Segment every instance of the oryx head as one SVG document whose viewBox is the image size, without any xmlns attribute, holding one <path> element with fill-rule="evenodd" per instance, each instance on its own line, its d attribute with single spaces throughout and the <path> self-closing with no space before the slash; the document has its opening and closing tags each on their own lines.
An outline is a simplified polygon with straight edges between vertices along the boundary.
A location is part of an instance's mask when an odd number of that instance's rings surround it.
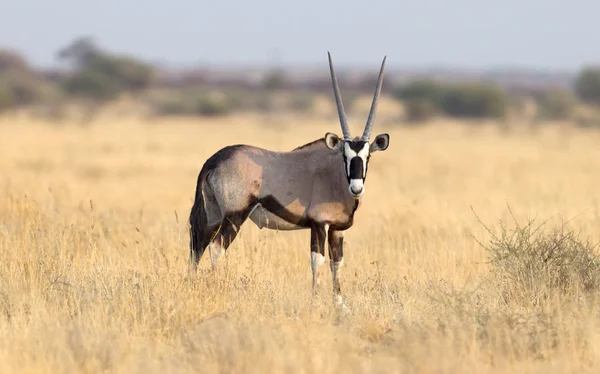
<svg viewBox="0 0 600 374">
<path fill-rule="evenodd" d="M 389 144 L 389 134 L 383 134 L 377 135 L 372 143 L 369 143 L 371 132 L 382 84 L 385 62 L 387 57 L 384 57 L 380 70 L 377 84 L 372 102 L 370 111 L 362 137 L 352 139 L 348 125 L 337 80 L 332 63 L 331 56 L 328 52 L 330 70 L 337 107 L 344 140 L 332 133 L 326 133 L 325 138 L 327 147 L 333 150 L 339 151 L 343 155 L 345 171 L 349 184 L 348 190 L 353 197 L 359 199 L 364 193 L 365 189 L 364 184 L 366 177 L 369 159 L 372 152 L 386 150 Z"/>
</svg>

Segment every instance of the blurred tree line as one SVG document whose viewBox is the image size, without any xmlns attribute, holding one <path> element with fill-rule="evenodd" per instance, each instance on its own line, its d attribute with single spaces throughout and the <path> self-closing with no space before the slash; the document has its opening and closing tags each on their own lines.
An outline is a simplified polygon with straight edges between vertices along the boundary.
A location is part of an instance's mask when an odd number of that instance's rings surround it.
<svg viewBox="0 0 600 374">
<path fill-rule="evenodd" d="M 177 115 L 217 116 L 242 111 L 273 112 L 279 110 L 298 113 L 311 113 L 315 107 L 315 93 L 330 95 L 331 83 L 327 80 L 306 84 L 300 89 L 287 81 L 285 71 L 273 70 L 267 74 L 258 85 L 246 86 L 239 82 L 224 82 L 217 86 L 208 83 L 207 77 L 197 72 L 183 73 L 179 80 L 165 78 L 165 73 L 159 67 L 135 57 L 111 52 L 99 47 L 91 38 L 83 37 L 75 40 L 57 52 L 57 58 L 66 68 L 52 71 L 43 71 L 31 67 L 23 57 L 14 51 L 0 49 L 0 112 L 27 107 L 43 106 L 54 110 L 73 103 L 81 104 L 89 111 L 125 97 L 145 103 L 153 115 L 163 116 Z M 526 99 L 534 102 L 537 108 L 536 120 L 572 119 L 581 105 L 600 110 L 600 66 L 588 66 L 580 71 L 570 87 L 514 91 L 484 80 L 448 82 L 430 79 L 415 79 L 385 90 L 404 107 L 404 119 L 414 122 L 426 121 L 437 116 L 465 119 L 504 118 L 509 111 L 520 108 Z M 346 108 L 350 111 L 358 96 L 371 96 L 376 76 L 369 77 L 351 87 L 341 79 Z"/>
<path fill-rule="evenodd" d="M 63 76 L 59 82 L 65 93 L 70 96 L 88 100 L 101 101 L 114 99 L 123 93 L 136 94 L 148 88 L 152 83 L 154 76 L 154 70 L 152 66 L 137 59 L 129 56 L 123 56 L 110 54 L 98 48 L 90 38 L 83 38 L 75 40 L 72 44 L 58 51 L 58 58 L 70 65 L 70 73 Z"/>
<path fill-rule="evenodd" d="M 564 88 L 548 88 L 535 91 L 508 92 L 499 86 L 491 83 L 481 82 L 442 83 L 427 79 L 418 79 L 393 90 L 393 96 L 404 103 L 407 119 L 415 122 L 428 120 L 436 116 L 446 116 L 467 119 L 504 118 L 511 106 L 519 107 L 520 101 L 529 96 L 536 103 L 538 108 L 537 119 L 559 120 L 570 119 L 574 114 L 579 98 L 586 102 L 587 100 L 582 94 L 577 97 L 574 92 Z M 600 93 L 600 80 L 592 91 Z M 578 94 L 580 85 L 579 80 L 575 88 Z M 600 78 L 600 69 L 596 73 Z"/>
</svg>

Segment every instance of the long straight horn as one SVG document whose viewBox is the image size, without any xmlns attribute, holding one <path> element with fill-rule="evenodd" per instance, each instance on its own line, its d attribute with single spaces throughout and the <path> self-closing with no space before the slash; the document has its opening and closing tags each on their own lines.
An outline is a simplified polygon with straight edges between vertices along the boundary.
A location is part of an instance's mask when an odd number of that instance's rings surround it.
<svg viewBox="0 0 600 374">
<path fill-rule="evenodd" d="M 335 98 L 339 117 L 342 130 L 343 136 L 345 140 L 351 140 L 351 134 L 349 129 L 345 112 L 337 80 L 336 75 L 334 70 L 330 53 L 328 52 L 329 65 L 332 81 Z"/>
<path fill-rule="evenodd" d="M 362 137 L 362 141 L 368 141 L 370 138 L 372 127 L 374 121 L 377 108 L 378 100 L 380 93 L 382 85 L 385 64 L 387 56 L 384 56 L 381 66 L 379 74 L 378 80 L 373 99 L 371 107 L 365 128 Z"/>
</svg>

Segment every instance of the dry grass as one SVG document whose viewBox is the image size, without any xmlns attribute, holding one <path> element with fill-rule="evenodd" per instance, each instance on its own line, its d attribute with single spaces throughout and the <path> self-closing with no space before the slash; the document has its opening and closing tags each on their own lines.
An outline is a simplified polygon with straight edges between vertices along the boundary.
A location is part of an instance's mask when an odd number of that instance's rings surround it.
<svg viewBox="0 0 600 374">
<path fill-rule="evenodd" d="M 198 276 L 187 280 L 188 240 L 186 223 L 200 167 L 209 155 L 228 143 L 251 143 L 283 151 L 333 131 L 339 132 L 337 123 L 309 123 L 295 128 L 287 123 L 280 132 L 247 118 L 200 122 L 168 120 L 147 124 L 135 120 L 113 119 L 85 128 L 68 125 L 53 127 L 19 117 L 0 119 L 0 373 L 273 372 L 318 373 L 384 372 L 413 373 L 469 372 L 488 373 L 513 371 L 521 373 L 598 372 L 600 353 L 599 305 L 594 291 L 552 292 L 535 303 L 519 300 L 516 290 L 509 301 L 503 296 L 507 286 L 492 270 L 489 253 L 472 237 L 487 243 L 491 237 L 470 209 L 494 231 L 499 219 L 509 220 L 508 202 L 518 219 L 535 216 L 557 221 L 578 216 L 568 226 L 595 240 L 599 239 L 600 134 L 581 130 L 551 129 L 534 134 L 501 132 L 492 127 L 475 128 L 453 124 L 412 129 L 387 128 L 378 124 L 375 131 L 391 133 L 391 148 L 372 157 L 364 200 L 353 228 L 346 234 L 345 263 L 340 279 L 350 313 L 340 316 L 331 304 L 329 271 L 326 265 L 320 294 L 313 299 L 310 290 L 309 232 L 261 231 L 248 222 L 216 273 L 209 271 L 209 260 L 203 258 Z"/>
</svg>

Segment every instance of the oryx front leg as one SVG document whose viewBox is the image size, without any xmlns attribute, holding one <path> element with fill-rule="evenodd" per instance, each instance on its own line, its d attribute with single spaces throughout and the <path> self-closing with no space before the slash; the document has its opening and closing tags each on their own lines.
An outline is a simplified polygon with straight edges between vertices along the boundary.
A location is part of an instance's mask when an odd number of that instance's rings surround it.
<svg viewBox="0 0 600 374">
<path fill-rule="evenodd" d="M 343 231 L 338 231 L 330 230 L 328 234 L 329 253 L 330 261 L 330 267 L 333 279 L 333 293 L 334 303 L 339 306 L 344 306 L 341 294 L 341 289 L 339 279 L 339 275 L 340 269 L 343 264 Z"/>
<path fill-rule="evenodd" d="M 320 274 L 319 270 L 320 266 L 324 263 L 325 259 L 324 253 L 326 236 L 328 227 L 327 226 L 315 225 L 311 230 L 311 265 L 313 278 L 312 287 L 313 295 L 316 294 L 318 285 L 321 283 L 319 278 Z"/>
</svg>

